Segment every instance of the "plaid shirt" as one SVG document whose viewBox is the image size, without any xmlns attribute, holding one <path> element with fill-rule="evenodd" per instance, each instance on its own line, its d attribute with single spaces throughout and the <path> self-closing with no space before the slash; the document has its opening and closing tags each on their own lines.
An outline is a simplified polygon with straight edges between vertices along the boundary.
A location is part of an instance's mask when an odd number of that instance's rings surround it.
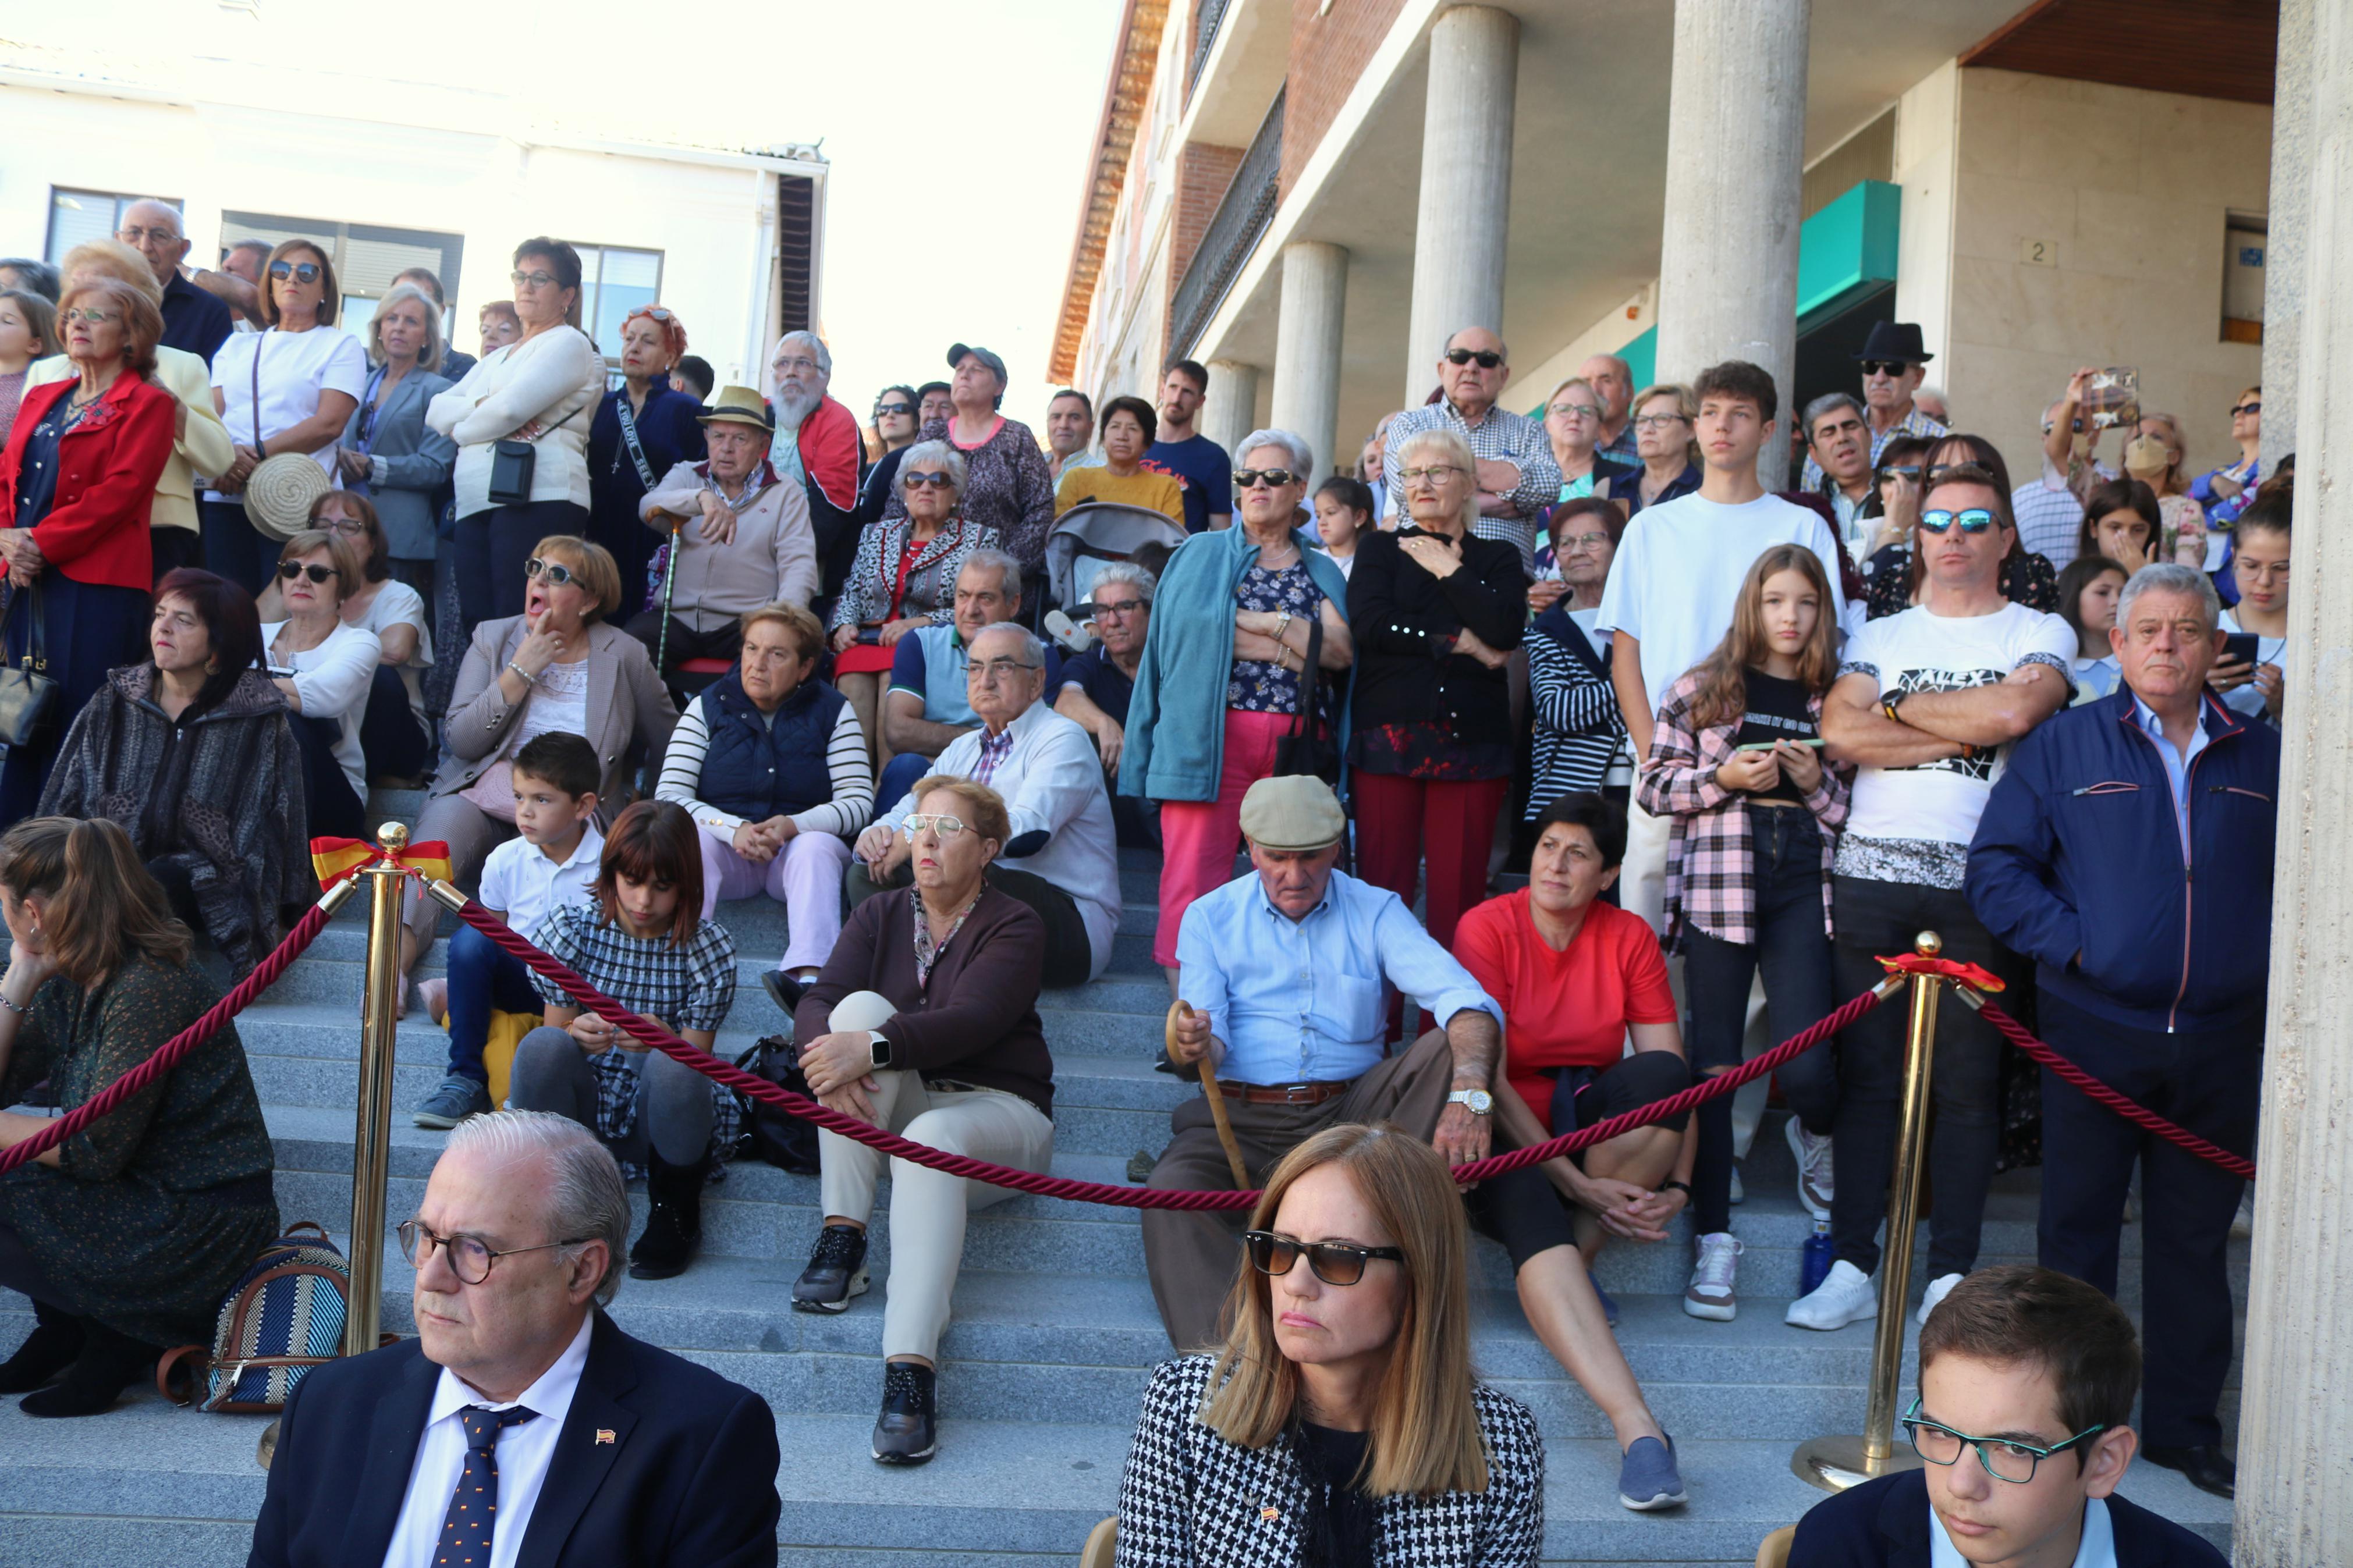
<svg viewBox="0 0 2353 1568">
<path fill-rule="evenodd" d="M 1615 440 L 1598 447 L 1598 457 L 1630 465 L 1639 470 L 1644 466 L 1638 448 L 1636 433 L 1630 413 L 1628 421 Z"/>
<path fill-rule="evenodd" d="M 732 1005 L 736 983 L 734 942 L 715 921 L 701 920 L 684 946 L 673 946 L 667 936 L 646 940 L 630 936 L 594 902 L 558 907 L 543 920 L 533 938 L 545 952 L 565 963 L 628 1010 L 663 1019 L 673 1031 L 718 1030 Z M 597 1132 L 609 1142 L 625 1140 L 634 1131 L 644 1053 L 616 1048 L 588 1059 L 598 1086 Z M 733 1094 L 713 1083 L 713 1148 L 732 1149 L 738 1132 L 739 1105 Z M 548 1005 L 573 1008 L 579 1003 L 553 981 L 533 971 L 532 982 Z"/>
<path fill-rule="evenodd" d="M 1903 419 L 1884 431 L 1871 428 L 1871 461 L 1874 473 L 1885 446 L 1899 436 L 1936 437 L 1948 434 L 1947 427 L 1921 412 L 1916 405 L 1908 411 Z M 1820 492 L 1825 475 L 1818 462 L 1810 455 L 1802 471 L 1801 489 Z"/>
<path fill-rule="evenodd" d="M 1479 516 L 1471 531 L 1477 536 L 1513 543 L 1521 554 L 1523 570 L 1533 574 L 1535 538 L 1542 515 L 1556 500 L 1562 478 L 1543 426 L 1499 406 L 1492 407 L 1478 426 L 1468 425 L 1450 399 L 1400 412 L 1391 423 L 1384 449 L 1383 478 L 1400 518 L 1405 517 L 1400 457 L 1414 435 L 1444 428 L 1464 437 L 1475 459 L 1510 462 L 1519 468 L 1520 482 L 1510 494 L 1515 509 L 1512 516 Z"/>
<path fill-rule="evenodd" d="M 971 775 L 974 782 L 989 785 L 1001 765 L 1010 757 L 1013 744 L 1013 731 L 1009 725 L 992 735 L 983 727 L 978 739 L 979 753 Z"/>
<path fill-rule="evenodd" d="M 1696 670 L 1681 677 L 1666 690 L 1658 714 L 1651 752 L 1638 779 L 1635 795 L 1646 812 L 1672 818 L 1665 877 L 1667 938 L 1670 949 L 1680 948 L 1685 921 L 1720 941 L 1749 946 L 1758 942 L 1755 910 L 1751 827 L 1746 793 L 1722 786 L 1714 770 L 1736 757 L 1738 719 L 1693 733 L 1692 706 L 1700 683 Z M 1837 834 L 1848 818 L 1852 787 L 1852 769 L 1825 762 L 1820 782 L 1804 802 L 1821 826 L 1824 933 L 1832 935 L 1831 875 Z M 1818 725 L 1823 699 L 1816 694 L 1808 705 Z"/>
</svg>

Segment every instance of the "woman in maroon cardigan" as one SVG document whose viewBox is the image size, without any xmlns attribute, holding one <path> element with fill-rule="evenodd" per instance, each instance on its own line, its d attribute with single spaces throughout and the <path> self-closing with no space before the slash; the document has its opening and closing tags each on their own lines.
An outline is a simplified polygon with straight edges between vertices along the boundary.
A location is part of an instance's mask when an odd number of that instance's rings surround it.
<svg viewBox="0 0 2353 1568">
<path fill-rule="evenodd" d="M 903 896 L 883 894 L 858 905 L 822 973 L 797 1005 L 796 1034 L 810 1089 L 828 1106 L 923 1144 L 1041 1173 L 1052 1161 L 1052 1065 L 1036 1010 L 1044 959 L 1045 927 L 1028 907 L 983 880 L 1011 832 L 1005 804 L 994 790 L 964 779 L 934 774 L 914 786 L 919 809 L 906 819 L 915 885 Z M 935 1451 L 935 1349 L 948 1319 L 968 1212 L 1012 1194 L 894 1158 L 891 1161 L 892 1268 L 882 1331 L 887 1376 L 871 1452 L 881 1464 L 921 1465 Z M 797 1310 L 839 1312 L 867 1286 L 865 1231 L 883 1157 L 866 1145 L 828 1131 L 819 1134 L 824 1228 L 794 1293 Z"/>
<path fill-rule="evenodd" d="M 26 391 L 0 459 L 0 551 L 11 593 L 5 639 L 9 664 L 23 667 L 38 648 L 38 661 L 60 688 L 52 720 L 32 744 L 11 747 L 0 774 L 0 830 L 34 813 L 66 728 L 113 667 L 142 658 L 152 578 L 148 516 L 156 482 L 172 454 L 176 425 L 185 412 L 168 391 L 147 381 L 164 327 L 158 309 L 142 295 L 112 279 L 95 279 L 68 291 L 58 321 L 77 376 Z"/>
</svg>

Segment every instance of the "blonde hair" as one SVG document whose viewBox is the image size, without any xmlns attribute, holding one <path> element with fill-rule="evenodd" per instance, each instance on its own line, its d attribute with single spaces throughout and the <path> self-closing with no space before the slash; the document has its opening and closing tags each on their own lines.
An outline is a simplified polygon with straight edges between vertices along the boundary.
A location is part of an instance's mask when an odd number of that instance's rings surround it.
<svg viewBox="0 0 2353 1568">
<path fill-rule="evenodd" d="M 543 560 L 551 551 L 561 550 L 573 557 L 575 575 L 581 586 L 596 596 L 596 603 L 591 613 L 584 614 L 583 620 L 591 624 L 619 610 L 623 591 L 620 571 L 612 554 L 602 546 L 575 536 L 556 535 L 544 537 L 534 546 L 532 556 Z"/>
<path fill-rule="evenodd" d="M 1701 459 L 1695 435 L 1697 406 L 1695 395 L 1690 387 L 1684 384 L 1661 383 L 1652 384 L 1640 391 L 1630 404 L 1630 420 L 1639 417 L 1645 405 L 1654 398 L 1663 395 L 1674 398 L 1676 414 L 1687 424 L 1694 426 L 1694 436 L 1687 438 L 1685 452 L 1687 465 L 1697 465 Z"/>
<path fill-rule="evenodd" d="M 822 623 L 803 605 L 788 601 L 778 601 L 745 612 L 740 619 L 739 630 L 746 639 L 754 626 L 765 623 L 783 626 L 799 649 L 803 658 L 813 661 L 822 657 L 827 637 Z"/>
<path fill-rule="evenodd" d="M 99 238 L 79 244 L 68 252 L 61 265 L 61 273 L 69 287 L 75 273 L 86 268 L 128 285 L 160 310 L 164 292 L 144 256 L 127 244 L 111 238 Z"/>
<path fill-rule="evenodd" d="M 1459 525 L 1465 535 L 1470 534 L 1480 514 L 1475 458 L 1462 437 L 1449 428 L 1432 428 L 1411 434 L 1397 450 L 1397 460 L 1401 474 L 1414 454 L 1427 450 L 1434 451 L 1461 471 L 1466 482 Z M 1400 510 L 1405 508 L 1400 497 Z"/>
<path fill-rule="evenodd" d="M 937 791 L 953 795 L 967 807 L 973 821 L 969 824 L 983 838 L 995 840 L 1000 850 L 1011 837 L 1009 816 L 1002 796 L 989 786 L 961 776 L 934 773 L 918 781 L 910 792 L 910 797 L 919 805 L 925 795 Z"/>
<path fill-rule="evenodd" d="M 368 329 L 368 356 L 379 365 L 386 363 L 381 334 L 385 312 L 401 302 L 413 300 L 420 306 L 427 327 L 427 342 L 423 353 L 418 355 L 415 368 L 427 372 L 439 372 L 445 352 L 440 308 L 425 290 L 414 284 L 401 283 L 389 289 L 377 303 Z"/>
<path fill-rule="evenodd" d="M 366 584 L 365 566 L 358 552 L 335 531 L 312 528 L 292 535 L 282 547 L 279 562 L 299 561 L 303 557 L 322 550 L 328 552 L 337 574 L 337 602 L 348 598 Z"/>
<path fill-rule="evenodd" d="M 1373 1497 L 1484 1491 L 1490 1474 L 1475 1407 L 1468 1330 L 1469 1249 L 1461 1202 L 1446 1163 L 1429 1144 L 1390 1123 L 1329 1127 L 1294 1148 L 1273 1171 L 1250 1217 L 1250 1229 L 1271 1229 L 1289 1190 L 1308 1173 L 1329 1163 L 1344 1167 L 1377 1223 L 1403 1252 L 1404 1305 L 1388 1363 L 1376 1389 L 1363 1484 Z M 1199 1419 L 1231 1443 L 1255 1451 L 1267 1447 L 1301 1418 L 1299 1368 L 1277 1346 L 1269 1278 L 1245 1263 L 1227 1299 L 1228 1338 L 1220 1350 Z"/>
</svg>

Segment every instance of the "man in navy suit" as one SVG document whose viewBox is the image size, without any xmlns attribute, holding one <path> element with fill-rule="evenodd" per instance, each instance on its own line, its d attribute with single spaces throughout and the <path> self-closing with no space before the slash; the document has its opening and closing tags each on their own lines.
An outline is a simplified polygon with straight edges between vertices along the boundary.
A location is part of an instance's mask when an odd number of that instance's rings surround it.
<svg viewBox="0 0 2353 1568">
<path fill-rule="evenodd" d="M 424 1568 L 439 1562 L 474 1561 L 483 1568 L 571 1568 L 617 1563 L 687 1563 L 720 1568 L 776 1563 L 778 1447 L 772 1413 L 760 1395 L 622 1331 L 603 1312 L 619 1281 L 630 1215 L 618 1165 L 592 1134 L 565 1118 L 541 1112 L 505 1112 L 472 1118 L 455 1131 L 401 1239 L 417 1270 L 413 1308 L 419 1338 L 315 1369 L 288 1403 L 248 1568 Z"/>
<path fill-rule="evenodd" d="M 1803 1568 L 1944 1568 L 1947 1564 L 2001 1564 L 2008 1568 L 2228 1568 L 2225 1557 L 2204 1539 L 2116 1495 L 2138 1446 L 2129 1422 L 2142 1363 L 2130 1320 L 2099 1289 L 2053 1270 L 2023 1265 L 1980 1269 L 1965 1277 L 1933 1310 L 1920 1335 L 1920 1394 L 1904 1421 L 1925 1468 L 1872 1480 L 1817 1504 L 1799 1523 L 1788 1562 Z"/>
</svg>

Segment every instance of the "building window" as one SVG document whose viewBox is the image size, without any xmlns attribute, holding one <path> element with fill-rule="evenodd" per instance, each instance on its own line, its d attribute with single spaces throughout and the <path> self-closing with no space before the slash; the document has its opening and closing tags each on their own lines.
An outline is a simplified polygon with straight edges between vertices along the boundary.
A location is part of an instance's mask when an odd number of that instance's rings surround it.
<svg viewBox="0 0 2353 1568">
<path fill-rule="evenodd" d="M 445 300 L 457 297 L 464 239 L 459 235 L 321 219 L 229 211 L 223 216 L 220 243 L 222 251 L 242 240 L 258 239 L 274 247 L 284 240 L 301 237 L 325 250 L 335 271 L 341 300 L 340 326 L 364 338 L 377 304 L 398 273 L 416 267 L 431 270 L 442 284 Z"/>
<path fill-rule="evenodd" d="M 582 322 L 607 359 L 608 368 L 618 365 L 620 326 L 631 311 L 658 300 L 664 257 L 662 252 L 573 242 L 581 260 L 583 271 Z"/>
<path fill-rule="evenodd" d="M 2221 339 L 2224 342 L 2260 344 L 2263 341 L 2264 268 L 2267 248 L 2267 219 L 2263 216 L 2231 211 L 2226 217 L 2224 285 Z"/>
<path fill-rule="evenodd" d="M 122 214 L 132 203 L 145 198 L 140 195 L 52 188 L 45 260 L 57 266 L 74 247 L 91 240 L 112 237 L 122 226 Z M 177 198 L 159 198 L 178 211 L 181 205 Z"/>
</svg>

